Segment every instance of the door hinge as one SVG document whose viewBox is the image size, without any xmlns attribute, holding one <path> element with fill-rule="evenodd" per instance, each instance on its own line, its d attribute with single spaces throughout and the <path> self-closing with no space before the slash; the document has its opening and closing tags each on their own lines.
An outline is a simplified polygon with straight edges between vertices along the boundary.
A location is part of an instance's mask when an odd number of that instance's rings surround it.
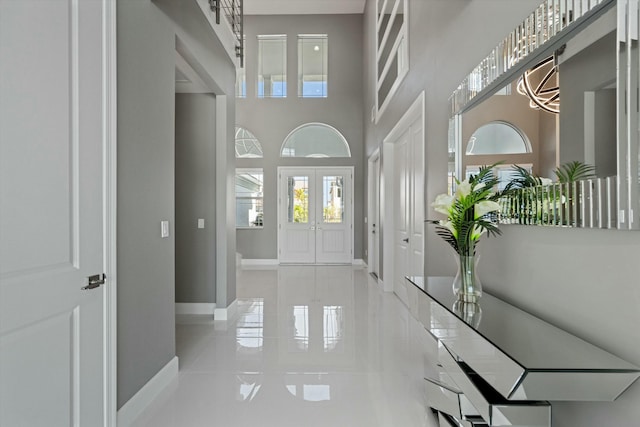
<svg viewBox="0 0 640 427">
<path fill-rule="evenodd" d="M 106 283 L 106 274 L 102 273 L 103 274 L 98 274 L 87 277 L 87 285 L 81 288 L 81 290 L 89 290 L 97 288 Z"/>
</svg>

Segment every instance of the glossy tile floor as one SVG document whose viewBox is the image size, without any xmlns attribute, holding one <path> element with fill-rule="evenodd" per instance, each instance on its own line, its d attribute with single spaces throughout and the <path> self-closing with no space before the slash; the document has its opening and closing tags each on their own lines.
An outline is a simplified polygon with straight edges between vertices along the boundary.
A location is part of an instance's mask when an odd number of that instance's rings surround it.
<svg viewBox="0 0 640 427">
<path fill-rule="evenodd" d="M 238 273 L 238 316 L 231 322 L 215 322 L 202 317 L 182 317 L 178 319 L 176 334 L 180 371 L 178 379 L 136 422 L 135 427 L 257 426 L 266 427 L 313 427 L 317 426 L 348 427 L 435 427 L 437 423 L 430 411 L 425 410 L 422 380 L 428 361 L 423 350 L 426 331 L 408 313 L 406 308 L 395 295 L 381 292 L 377 284 L 364 269 L 350 266 L 289 266 L 266 270 L 244 270 Z"/>
</svg>

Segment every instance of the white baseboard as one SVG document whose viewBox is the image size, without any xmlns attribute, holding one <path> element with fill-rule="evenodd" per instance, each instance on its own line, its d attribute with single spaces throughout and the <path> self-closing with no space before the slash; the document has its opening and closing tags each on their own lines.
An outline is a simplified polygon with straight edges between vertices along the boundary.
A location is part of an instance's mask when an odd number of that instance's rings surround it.
<svg viewBox="0 0 640 427">
<path fill-rule="evenodd" d="M 367 267 L 367 266 L 366 262 L 362 259 L 355 259 L 352 261 L 352 265 L 356 266 L 360 266 Z"/>
<path fill-rule="evenodd" d="M 213 316 L 216 305 L 215 303 L 175 303 L 175 315 L 209 315 Z"/>
<path fill-rule="evenodd" d="M 214 320 L 218 321 L 219 320 L 225 321 L 232 320 L 235 316 L 237 312 L 238 308 L 237 298 L 226 308 L 216 308 L 214 312 Z"/>
<path fill-rule="evenodd" d="M 244 266 L 267 266 L 278 265 L 279 263 L 280 262 L 276 259 L 244 259 L 244 257 L 241 261 L 241 265 Z"/>
<path fill-rule="evenodd" d="M 178 376 L 179 364 L 178 357 L 174 357 L 130 399 L 118 410 L 117 417 L 117 427 L 130 427 L 134 422 L 163 390 Z"/>
</svg>

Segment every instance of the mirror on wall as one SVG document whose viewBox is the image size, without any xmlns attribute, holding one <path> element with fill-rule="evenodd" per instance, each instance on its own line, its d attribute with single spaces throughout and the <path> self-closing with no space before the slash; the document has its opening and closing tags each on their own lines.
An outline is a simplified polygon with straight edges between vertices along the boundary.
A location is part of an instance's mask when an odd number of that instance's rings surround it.
<svg viewBox="0 0 640 427">
<path fill-rule="evenodd" d="M 500 191 L 510 182 L 528 175 L 536 179 L 530 188 L 518 189 L 502 199 L 501 223 L 509 223 L 602 228 L 640 229 L 638 130 L 638 61 L 637 43 L 628 43 L 627 25 L 618 25 L 638 18 L 626 0 L 599 1 L 579 19 L 573 19 L 574 29 L 562 17 L 573 16 L 572 1 L 547 1 L 515 31 L 520 38 L 527 38 L 529 51 L 520 55 L 519 64 L 501 73 L 490 72 L 496 62 L 496 52 L 512 52 L 501 44 L 460 86 L 452 96 L 454 113 L 449 124 L 449 190 L 453 191 L 455 181 L 476 173 L 484 165 L 501 163 L 494 172 L 501 180 Z M 560 20 L 564 26 L 542 47 L 530 39 L 540 33 L 540 17 L 549 17 L 542 29 Z M 503 42 L 513 47 L 512 35 Z"/>
</svg>

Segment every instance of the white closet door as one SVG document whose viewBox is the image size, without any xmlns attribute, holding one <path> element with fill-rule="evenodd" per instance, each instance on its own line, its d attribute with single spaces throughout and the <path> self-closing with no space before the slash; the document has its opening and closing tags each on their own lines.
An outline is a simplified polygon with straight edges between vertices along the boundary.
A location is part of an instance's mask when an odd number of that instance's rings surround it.
<svg viewBox="0 0 640 427">
<path fill-rule="evenodd" d="M 105 4 L 94 0 L 0 0 L 0 235 L 0 414 L 0 426 L 102 426 L 104 422 L 104 286 L 82 291 L 89 276 L 103 273 L 103 212 L 104 84 L 103 51 L 106 45 L 103 24 Z"/>
</svg>

